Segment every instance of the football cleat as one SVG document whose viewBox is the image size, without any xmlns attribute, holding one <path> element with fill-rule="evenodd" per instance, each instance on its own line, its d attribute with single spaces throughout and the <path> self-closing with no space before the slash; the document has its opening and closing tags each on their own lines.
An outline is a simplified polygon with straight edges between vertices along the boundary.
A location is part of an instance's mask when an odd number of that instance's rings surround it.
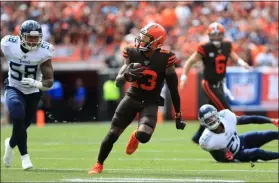
<svg viewBox="0 0 279 183">
<path fill-rule="evenodd" d="M 13 159 L 13 149 L 14 148 L 10 147 L 9 140 L 10 142 L 10 138 L 6 138 L 5 143 L 5 153 L 3 158 L 4 164 L 6 167 L 10 167 L 11 164 Z"/>
<path fill-rule="evenodd" d="M 26 155 L 21 156 L 22 162 L 22 167 L 25 171 L 26 170 L 33 168 L 33 165 L 28 154 L 24 154 Z"/>
<path fill-rule="evenodd" d="M 132 135 L 131 135 L 127 145 L 126 148 L 126 154 L 130 155 L 134 153 L 137 149 L 139 144 L 139 142 L 136 138 L 136 135 L 137 129 L 133 131 Z"/>
<path fill-rule="evenodd" d="M 101 173 L 103 169 L 103 165 L 97 162 L 88 172 L 88 174 L 97 174 Z"/>
<path fill-rule="evenodd" d="M 278 127 L 279 126 L 278 119 L 271 119 L 272 123 L 276 126 Z"/>
</svg>

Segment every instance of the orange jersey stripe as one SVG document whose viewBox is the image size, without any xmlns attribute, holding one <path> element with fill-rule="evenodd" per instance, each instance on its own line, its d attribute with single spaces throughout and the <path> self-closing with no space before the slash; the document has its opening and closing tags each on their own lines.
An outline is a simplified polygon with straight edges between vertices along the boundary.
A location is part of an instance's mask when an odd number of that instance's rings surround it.
<svg viewBox="0 0 279 183">
<path fill-rule="evenodd" d="M 200 46 L 199 45 L 197 52 L 198 50 L 198 53 L 202 54 L 204 57 L 206 54 L 204 50 L 204 48 L 203 48 Z"/>
<path fill-rule="evenodd" d="M 176 57 L 176 55 L 172 55 L 174 56 L 169 57 L 168 61 L 169 59 L 169 61 L 175 59 Z"/>
<path fill-rule="evenodd" d="M 176 59 L 172 59 L 174 60 L 168 62 L 167 65 L 173 65 L 176 61 Z"/>
<path fill-rule="evenodd" d="M 221 101 L 216 96 L 212 91 L 209 86 L 208 82 L 204 80 L 202 80 L 202 86 L 206 94 L 209 98 L 216 106 L 218 110 L 222 110 L 225 109 L 225 108 Z"/>
</svg>

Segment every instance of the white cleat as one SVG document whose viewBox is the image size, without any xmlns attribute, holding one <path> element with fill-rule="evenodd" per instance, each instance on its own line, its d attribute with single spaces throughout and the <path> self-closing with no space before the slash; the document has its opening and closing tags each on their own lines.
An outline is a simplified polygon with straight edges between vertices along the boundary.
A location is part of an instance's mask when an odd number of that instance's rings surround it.
<svg viewBox="0 0 279 183">
<path fill-rule="evenodd" d="M 5 153 L 3 159 L 4 164 L 6 167 L 10 167 L 11 164 L 13 159 L 13 148 L 11 148 L 9 143 L 10 139 L 11 138 L 6 138 L 5 143 Z"/>
<path fill-rule="evenodd" d="M 26 155 L 21 156 L 22 162 L 22 167 L 25 171 L 26 170 L 33 168 L 33 165 L 28 154 L 24 154 Z"/>
</svg>

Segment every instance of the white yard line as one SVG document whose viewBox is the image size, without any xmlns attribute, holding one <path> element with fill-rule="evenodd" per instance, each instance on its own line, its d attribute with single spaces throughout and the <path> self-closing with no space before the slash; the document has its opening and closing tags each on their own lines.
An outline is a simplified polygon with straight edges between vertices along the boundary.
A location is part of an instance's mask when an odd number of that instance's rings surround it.
<svg viewBox="0 0 279 183">
<path fill-rule="evenodd" d="M 127 161 L 213 161 L 213 159 L 207 158 L 110 158 L 110 160 Z M 85 160 L 92 159 L 91 157 L 87 158 L 82 157 L 78 158 L 64 158 L 40 157 L 35 157 L 31 159 L 48 160 L 63 160 L 68 161 L 81 160 Z"/>
<path fill-rule="evenodd" d="M 131 169 L 127 168 L 129 169 L 103 169 L 106 171 L 115 171 L 134 172 L 170 172 L 173 174 L 176 172 L 240 172 L 253 173 L 257 172 L 262 173 L 278 173 L 278 170 L 273 169 L 267 170 L 259 170 L 255 169 L 255 170 L 250 169 L 244 170 L 246 169 L 230 169 L 212 170 L 197 170 L 195 169 L 191 170 L 187 169 L 183 170 L 163 169 Z M 87 171 L 90 169 L 78 168 L 34 168 L 33 170 L 53 171 L 76 171 Z M 9 167 L 11 168 L 3 168 L 2 171 L 3 169 L 10 170 L 22 170 L 22 168 L 13 168 Z M 29 170 L 32 171 L 32 170 L 33 169 Z"/>
<path fill-rule="evenodd" d="M 191 178 L 183 179 L 176 179 L 166 178 L 168 179 L 160 178 L 119 178 L 115 177 L 117 178 L 100 178 L 84 179 L 80 178 L 70 179 L 62 179 L 62 181 L 69 182 L 244 182 L 246 181 L 238 180 L 232 180 L 214 179 L 201 179 L 197 178 L 189 179 Z"/>
<path fill-rule="evenodd" d="M 138 152 L 143 153 L 196 153 L 202 153 L 205 151 L 199 150 L 201 149 L 193 150 L 162 150 L 151 150 L 139 149 Z M 34 152 L 53 152 L 53 149 L 46 149 L 40 148 L 42 149 L 33 148 L 35 149 L 28 147 L 29 151 Z M 110 152 L 115 153 L 125 153 L 124 150 L 113 150 Z M 55 149 L 56 152 L 64 152 L 69 151 L 68 149 Z M 85 151 L 95 152 L 99 152 L 99 149 L 89 149 Z M 78 151 L 80 151 L 79 149 Z"/>
</svg>

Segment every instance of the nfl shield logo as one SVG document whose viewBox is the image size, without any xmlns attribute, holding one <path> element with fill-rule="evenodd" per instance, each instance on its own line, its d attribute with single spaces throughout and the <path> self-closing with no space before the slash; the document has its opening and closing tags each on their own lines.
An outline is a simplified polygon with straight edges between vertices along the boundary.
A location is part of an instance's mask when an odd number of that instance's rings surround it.
<svg viewBox="0 0 279 183">
<path fill-rule="evenodd" d="M 214 57 L 214 53 L 212 52 L 210 52 L 209 55 L 210 57 Z"/>
</svg>

